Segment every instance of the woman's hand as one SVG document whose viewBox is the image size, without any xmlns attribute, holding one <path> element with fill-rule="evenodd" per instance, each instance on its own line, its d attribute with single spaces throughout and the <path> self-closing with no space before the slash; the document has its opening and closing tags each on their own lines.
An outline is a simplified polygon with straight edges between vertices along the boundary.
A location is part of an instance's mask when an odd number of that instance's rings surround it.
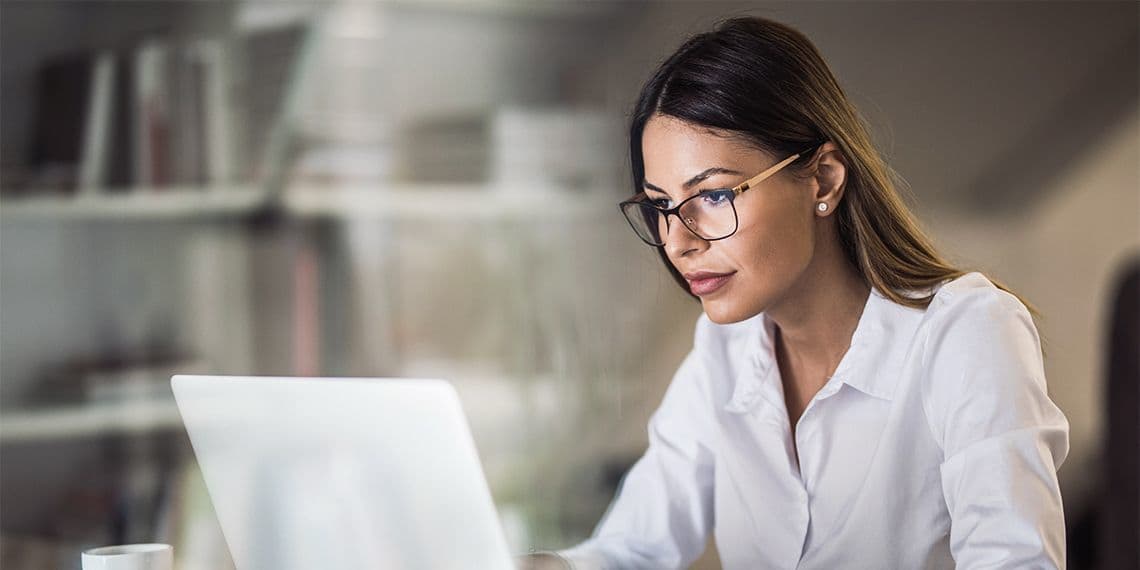
<svg viewBox="0 0 1140 570">
<path fill-rule="evenodd" d="M 536 553 L 516 558 L 516 568 L 519 570 L 572 570 L 572 565 L 565 559 L 553 553 Z"/>
</svg>

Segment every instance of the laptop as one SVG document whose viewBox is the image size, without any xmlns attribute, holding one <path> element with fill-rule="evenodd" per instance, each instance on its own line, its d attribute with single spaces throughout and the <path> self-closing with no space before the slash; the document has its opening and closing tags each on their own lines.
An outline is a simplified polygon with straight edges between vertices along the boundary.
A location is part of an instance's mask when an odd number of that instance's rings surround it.
<svg viewBox="0 0 1140 570">
<path fill-rule="evenodd" d="M 250 377 L 177 375 L 171 381 L 173 392 L 237 570 L 350 569 L 509 569 L 515 567 L 457 393 L 448 381 L 430 379 Z"/>
</svg>

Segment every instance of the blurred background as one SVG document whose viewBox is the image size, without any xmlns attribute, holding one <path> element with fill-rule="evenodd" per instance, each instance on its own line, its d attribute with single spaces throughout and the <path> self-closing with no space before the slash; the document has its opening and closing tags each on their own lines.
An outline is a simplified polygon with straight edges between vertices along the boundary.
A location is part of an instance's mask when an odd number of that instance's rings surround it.
<svg viewBox="0 0 1140 570">
<path fill-rule="evenodd" d="M 80 549 L 105 544 L 158 541 L 174 544 L 179 569 L 216 569 L 231 564 L 167 381 L 174 372 L 280 375 L 415 376 L 450 378 L 460 392 L 513 551 L 567 547 L 591 533 L 625 471 L 645 448 L 645 424 L 690 345 L 699 306 L 671 282 L 655 255 L 629 231 L 615 204 L 630 192 L 624 126 L 641 82 L 685 38 L 727 16 L 752 13 L 788 22 L 810 36 L 871 124 L 883 154 L 909 184 L 908 201 L 949 258 L 1007 283 L 1041 309 L 1049 391 L 1070 420 L 1072 452 L 1060 472 L 1073 568 L 1135 568 L 1140 564 L 1138 266 L 1140 255 L 1140 4 L 1132 2 L 801 2 L 571 2 L 510 0 L 79 2 L 2 0 L 0 8 L 0 567 L 77 568 Z M 696 567 L 719 567 L 712 548 Z"/>
</svg>

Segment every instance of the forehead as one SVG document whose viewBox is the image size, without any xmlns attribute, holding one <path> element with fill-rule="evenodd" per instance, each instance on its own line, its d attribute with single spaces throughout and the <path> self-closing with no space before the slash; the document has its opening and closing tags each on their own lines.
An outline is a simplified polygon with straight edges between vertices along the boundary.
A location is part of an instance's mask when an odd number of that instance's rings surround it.
<svg viewBox="0 0 1140 570">
<path fill-rule="evenodd" d="M 647 122 L 642 137 L 642 151 L 646 180 L 658 185 L 675 186 L 709 167 L 721 167 L 737 169 L 762 159 L 763 153 L 724 132 L 720 132 L 671 117 L 656 115 Z"/>
</svg>

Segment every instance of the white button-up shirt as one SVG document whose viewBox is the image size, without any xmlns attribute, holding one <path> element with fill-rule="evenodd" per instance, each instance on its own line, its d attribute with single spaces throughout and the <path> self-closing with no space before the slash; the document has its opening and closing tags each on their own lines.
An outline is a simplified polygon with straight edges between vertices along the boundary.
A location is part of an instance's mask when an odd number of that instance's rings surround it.
<svg viewBox="0 0 1140 570">
<path fill-rule="evenodd" d="M 1068 453 L 1068 421 L 1047 395 L 1039 336 L 1027 310 L 1014 296 L 1000 290 L 978 272 L 942 284 L 926 310 L 897 305 L 872 288 L 849 347 L 836 370 L 807 406 L 792 435 L 774 348 L 774 325 L 762 314 L 738 323 L 718 326 L 703 315 L 697 321 L 693 348 L 681 365 L 649 425 L 649 448 L 626 476 L 611 507 L 589 540 L 560 553 L 580 568 L 674 568 L 686 566 L 701 554 L 712 531 L 725 569 L 819 569 L 1064 568 L 1065 555 L 1064 519 L 1056 471 Z"/>
</svg>

